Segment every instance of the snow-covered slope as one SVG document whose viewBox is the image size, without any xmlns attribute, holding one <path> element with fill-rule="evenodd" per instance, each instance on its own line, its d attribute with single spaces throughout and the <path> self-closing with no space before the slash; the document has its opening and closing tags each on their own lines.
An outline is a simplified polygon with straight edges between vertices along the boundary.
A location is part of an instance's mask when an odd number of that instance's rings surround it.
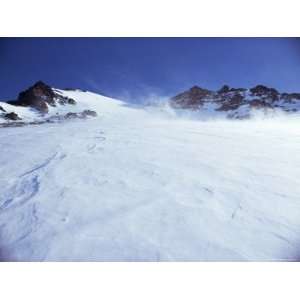
<svg viewBox="0 0 300 300">
<path fill-rule="evenodd" d="M 27 107 L 15 106 L 8 103 L 2 102 L 0 102 L 0 106 L 5 110 L 5 113 L 11 113 L 15 113 L 22 118 L 22 120 L 29 122 L 37 120 L 41 118 L 41 116 L 37 114 L 35 110 L 31 108 Z M 5 123 L 8 121 L 4 118 L 0 117 L 0 125 L 1 123 Z M 18 120 L 19 122 L 21 121 L 19 120 Z M 4 112 L 2 112 L 3 113 L 4 115 Z"/>
<path fill-rule="evenodd" d="M 47 120 L 51 120 L 55 117 L 60 116 L 64 116 L 69 113 L 81 113 L 82 111 L 89 110 L 91 111 L 99 108 L 99 99 L 105 102 L 108 98 L 110 107 L 116 105 L 121 102 L 120 101 L 94 94 L 89 92 L 85 92 L 77 90 L 72 91 L 68 91 L 56 89 L 53 89 L 57 94 L 72 100 L 73 94 L 79 100 L 74 105 L 66 104 L 62 105 L 58 103 L 55 106 L 47 105 L 47 113 L 42 113 L 33 107 L 29 106 L 22 107 L 24 106 L 13 105 L 9 103 L 4 102 L 0 102 L 0 105 L 5 112 L 2 111 L 2 115 L 9 113 L 16 113 L 20 119 L 15 121 L 5 119 L 0 117 L 0 124 L 11 123 L 22 123 L 27 124 L 31 122 Z M 103 104 L 100 106 L 102 109 Z"/>
<path fill-rule="evenodd" d="M 183 118 L 154 109 L 146 110 L 88 92 L 72 91 L 62 91 L 63 95 L 73 98 L 78 104 L 71 109 L 91 109 L 98 112 L 97 118 L 14 128 L 0 128 L 0 191 L 0 260 L 25 261 L 182 261 L 207 260 L 300 260 L 300 121 L 298 117 L 268 119 L 261 121 L 241 121 L 219 120 L 202 121 Z M 54 107 L 48 113 L 56 113 Z"/>
</svg>

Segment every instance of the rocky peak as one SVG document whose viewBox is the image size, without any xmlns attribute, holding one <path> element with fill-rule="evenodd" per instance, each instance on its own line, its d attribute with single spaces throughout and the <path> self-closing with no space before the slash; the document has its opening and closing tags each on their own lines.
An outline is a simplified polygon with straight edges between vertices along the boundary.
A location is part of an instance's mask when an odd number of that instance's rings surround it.
<svg viewBox="0 0 300 300">
<path fill-rule="evenodd" d="M 267 87 L 263 85 L 258 85 L 253 88 L 250 89 L 250 91 L 253 96 L 257 96 L 265 98 L 269 98 L 273 100 L 278 100 L 280 94 L 279 93 L 276 89 Z"/>
<path fill-rule="evenodd" d="M 230 92 L 230 87 L 227 85 L 223 85 L 221 89 L 219 91 L 218 89 L 218 94 L 221 94 Z"/>
<path fill-rule="evenodd" d="M 204 99 L 205 99 L 209 97 L 214 93 L 208 89 L 204 89 L 198 86 L 193 86 L 193 87 L 186 91 L 172 98 L 172 104 L 179 107 L 183 107 L 187 105 L 191 107 L 196 108 L 203 103 Z"/>
<path fill-rule="evenodd" d="M 207 89 L 202 88 L 198 86 L 193 86 L 189 91 L 190 94 L 193 95 L 198 96 L 209 95 L 213 92 Z"/>
<path fill-rule="evenodd" d="M 50 86 L 44 83 L 44 82 L 40 80 L 36 82 L 31 88 L 40 89 L 45 90 L 43 91 L 47 92 L 51 93 L 52 90 Z"/>
<path fill-rule="evenodd" d="M 242 88 L 233 88 L 233 87 L 231 88 L 227 85 L 223 85 L 221 89 L 216 92 L 219 94 L 225 94 L 234 92 L 238 93 L 240 92 L 244 92 L 248 89 Z"/>
<path fill-rule="evenodd" d="M 3 107 L 0 105 L 0 127 L 8 127 L 43 124 L 44 123 L 61 122 L 72 119 L 86 119 L 90 117 L 96 117 L 98 112 L 87 109 L 80 112 L 78 109 L 70 106 L 64 108 L 58 107 L 61 105 L 75 105 L 76 101 L 70 97 L 64 96 L 64 91 L 53 88 L 41 81 L 39 81 L 19 94 L 17 100 L 3 102 Z M 18 106 L 22 106 L 29 109 L 19 109 Z M 50 106 L 54 107 L 49 111 Z"/>
<path fill-rule="evenodd" d="M 181 93 L 170 99 L 170 105 L 175 108 L 198 110 L 213 109 L 216 111 L 222 111 L 234 116 L 238 115 L 237 112 L 241 109 L 245 114 L 249 113 L 253 109 L 261 109 L 266 110 L 281 109 L 287 112 L 293 112 L 300 111 L 300 93 L 279 93 L 276 89 L 264 86 L 265 85 L 258 85 L 250 89 L 242 88 L 233 88 L 227 85 L 223 85 L 218 91 L 212 91 L 195 86 L 188 90 Z"/>
<path fill-rule="evenodd" d="M 295 99 L 300 100 L 300 93 L 282 93 L 281 96 L 282 99 L 290 101 L 290 100 Z"/>
<path fill-rule="evenodd" d="M 17 100 L 10 102 L 10 104 L 21 106 L 28 106 L 33 108 L 37 110 L 42 113 L 48 113 L 48 105 L 52 106 L 56 106 L 57 103 L 62 104 L 76 104 L 75 100 L 67 97 L 63 97 L 63 96 L 56 92 L 48 85 L 41 81 L 37 81 L 34 85 L 30 87 L 26 90 L 20 93 Z"/>
<path fill-rule="evenodd" d="M 48 112 L 48 108 L 47 103 L 50 105 L 54 105 L 55 103 L 55 94 L 51 88 L 51 87 L 47 85 L 41 81 L 38 81 L 32 86 L 26 90 L 20 93 L 16 102 L 15 103 L 16 105 L 27 106 L 31 106 L 44 113 Z"/>
</svg>

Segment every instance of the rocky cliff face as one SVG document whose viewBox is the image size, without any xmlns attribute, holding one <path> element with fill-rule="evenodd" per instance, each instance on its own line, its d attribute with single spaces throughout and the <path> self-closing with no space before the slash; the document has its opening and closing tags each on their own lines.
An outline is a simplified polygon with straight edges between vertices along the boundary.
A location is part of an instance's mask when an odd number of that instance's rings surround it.
<svg viewBox="0 0 300 300">
<path fill-rule="evenodd" d="M 195 86 L 188 90 L 181 93 L 170 99 L 169 103 L 174 109 L 204 110 L 219 112 L 225 114 L 230 118 L 248 118 L 254 110 L 261 110 L 265 112 L 270 112 L 276 110 L 280 110 L 286 112 L 300 112 L 300 93 L 279 93 L 276 89 L 267 87 L 263 85 L 258 85 L 250 89 L 242 88 L 232 88 L 225 84 L 219 91 L 212 91 L 196 86 Z"/>
</svg>

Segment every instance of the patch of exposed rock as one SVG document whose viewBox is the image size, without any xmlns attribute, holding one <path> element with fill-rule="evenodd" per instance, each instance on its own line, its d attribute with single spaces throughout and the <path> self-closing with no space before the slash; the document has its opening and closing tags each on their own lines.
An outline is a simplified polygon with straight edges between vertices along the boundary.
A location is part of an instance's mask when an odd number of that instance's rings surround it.
<svg viewBox="0 0 300 300">
<path fill-rule="evenodd" d="M 66 119 L 73 119 L 75 118 L 84 119 L 88 117 L 97 117 L 97 113 L 95 111 L 89 110 L 85 110 L 82 112 L 78 113 L 70 112 L 63 116 Z"/>
<path fill-rule="evenodd" d="M 229 99 L 223 98 L 222 98 L 218 101 L 221 102 L 221 106 L 216 110 L 221 111 L 223 111 L 234 110 L 241 106 L 241 105 L 243 102 L 243 97 L 242 95 L 238 93 L 233 93 L 235 94 L 229 95 L 231 96 L 227 98 Z"/>
<path fill-rule="evenodd" d="M 48 123 L 55 123 L 73 119 L 86 119 L 89 117 L 97 117 L 97 113 L 95 111 L 89 110 L 84 110 L 84 111 L 77 113 L 70 112 L 64 115 L 60 115 L 52 116 L 51 117 L 40 120 L 28 122 L 21 122 L 17 120 L 22 120 L 22 119 L 18 117 L 19 118 L 15 119 L 16 115 L 12 118 L 9 119 L 15 122 L 0 123 L 0 128 L 3 127 L 19 127 L 31 125 L 38 125 Z M 11 115 L 13 114 L 18 115 L 14 113 L 11 113 L 10 112 L 11 117 L 13 116 Z"/>
<path fill-rule="evenodd" d="M 62 105 L 69 104 L 73 104 L 71 105 L 77 104 L 75 100 L 71 98 L 63 96 L 57 92 L 55 92 L 52 88 L 41 81 L 39 81 L 26 90 L 20 93 L 17 100 L 9 102 L 10 104 L 18 106 L 31 107 L 42 113 L 48 113 L 48 106 L 55 106 L 58 104 Z"/>
<path fill-rule="evenodd" d="M 5 119 L 14 121 L 21 120 L 21 119 L 18 115 L 17 113 L 13 112 L 9 113 L 4 114 L 4 116 L 3 116 Z"/>
<path fill-rule="evenodd" d="M 201 88 L 197 86 L 195 86 L 190 89 L 189 90 L 179 94 L 171 99 L 171 102 L 172 106 L 179 108 L 185 108 L 196 109 L 204 103 L 205 99 L 206 99 L 210 98 L 213 94 L 213 92 L 209 90 Z"/>
<path fill-rule="evenodd" d="M 258 85 L 253 88 L 250 89 L 251 95 L 261 97 L 259 98 L 275 101 L 279 99 L 280 95 L 280 94 L 277 90 L 273 88 L 269 88 L 263 85 Z"/>
</svg>

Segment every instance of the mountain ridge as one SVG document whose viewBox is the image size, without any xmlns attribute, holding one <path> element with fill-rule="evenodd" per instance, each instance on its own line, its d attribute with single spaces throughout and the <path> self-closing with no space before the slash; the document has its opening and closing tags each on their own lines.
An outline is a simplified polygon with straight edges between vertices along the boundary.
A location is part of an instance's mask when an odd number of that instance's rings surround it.
<svg viewBox="0 0 300 300">
<path fill-rule="evenodd" d="M 24 91 L 20 92 L 16 100 L 13 100 L 1 102 L 0 109 L 0 123 L 2 127 L 13 126 L 31 125 L 40 124 L 46 122 L 53 122 L 60 121 L 64 119 L 84 118 L 92 116 L 93 117 L 97 116 L 96 112 L 87 108 L 81 111 L 77 109 L 81 106 L 71 97 L 67 94 L 74 92 L 79 93 L 77 92 L 85 93 L 85 91 L 68 88 L 64 90 L 60 90 L 52 87 L 46 84 L 42 81 L 37 81 L 36 83 Z"/>
<path fill-rule="evenodd" d="M 198 86 L 194 86 L 188 90 L 184 91 L 169 99 L 170 106 L 175 109 L 185 109 L 199 111 L 207 109 L 226 114 L 228 118 L 234 118 L 241 119 L 250 117 L 253 110 L 261 110 L 266 113 L 269 111 L 280 110 L 287 113 L 300 112 L 300 93 L 280 93 L 275 88 L 271 88 L 264 85 L 257 85 L 251 88 L 235 88 L 224 85 L 218 91 L 209 90 Z"/>
<path fill-rule="evenodd" d="M 271 115 L 275 112 L 288 114 L 300 112 L 300 93 L 281 93 L 276 89 L 259 84 L 251 88 L 236 88 L 225 85 L 216 91 L 200 87 L 196 85 L 170 98 L 167 102 L 172 109 L 177 110 L 187 110 L 197 112 L 207 112 L 212 113 L 216 117 L 220 115 L 224 116 L 230 119 L 246 119 L 251 118 L 254 113 L 258 111 L 266 115 Z M 78 110 L 82 105 L 71 97 L 77 93 L 89 93 L 91 92 L 75 88 L 58 89 L 48 85 L 40 80 L 24 91 L 20 92 L 16 100 L 4 101 L 0 103 L 0 122 L 1 126 L 11 126 L 23 124 L 37 124 L 65 119 L 76 118 L 84 118 L 88 116 L 96 116 L 97 114 L 92 107 L 83 107 L 83 110 Z M 115 99 L 99 94 L 101 96 L 115 101 Z M 153 102 L 150 106 L 157 106 Z M 27 120 L 29 115 L 30 122 Z"/>
</svg>

